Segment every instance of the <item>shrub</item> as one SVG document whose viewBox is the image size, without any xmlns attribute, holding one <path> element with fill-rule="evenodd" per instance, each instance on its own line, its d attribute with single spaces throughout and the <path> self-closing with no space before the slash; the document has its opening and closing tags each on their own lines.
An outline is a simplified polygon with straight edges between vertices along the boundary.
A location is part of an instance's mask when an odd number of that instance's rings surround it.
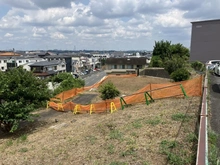
<svg viewBox="0 0 220 165">
<path fill-rule="evenodd" d="M 205 69 L 205 68 L 204 64 L 198 61 L 194 61 L 196 62 L 192 62 L 191 65 L 192 68 L 197 71 L 204 71 Z"/>
<path fill-rule="evenodd" d="M 166 71 L 170 74 L 175 71 L 179 69 L 184 67 L 185 63 L 185 60 L 178 56 L 174 56 L 170 59 L 166 59 L 166 62 L 164 62 L 164 67 Z"/>
<path fill-rule="evenodd" d="M 104 100 L 108 99 L 112 99 L 118 96 L 119 96 L 120 93 L 119 90 L 117 90 L 113 83 L 109 81 L 110 82 L 108 82 L 105 84 L 100 86 L 99 92 L 101 93 L 101 98 Z"/>
<path fill-rule="evenodd" d="M 75 79 L 72 77 L 68 77 L 67 79 L 63 80 L 60 84 L 54 91 L 54 95 L 58 94 L 64 91 L 70 90 L 70 89 L 83 87 L 85 85 L 85 81 L 81 79 Z"/>
<path fill-rule="evenodd" d="M 190 74 L 185 68 L 181 68 L 179 69 L 178 69 L 171 74 L 171 80 L 172 78 L 175 82 L 182 81 L 189 79 L 190 75 Z"/>
</svg>

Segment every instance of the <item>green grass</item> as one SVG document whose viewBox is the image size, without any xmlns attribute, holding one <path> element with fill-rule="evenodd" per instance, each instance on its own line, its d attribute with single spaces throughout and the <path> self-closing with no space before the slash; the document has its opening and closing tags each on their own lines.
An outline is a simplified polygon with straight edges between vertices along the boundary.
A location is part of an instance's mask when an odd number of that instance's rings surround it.
<svg viewBox="0 0 220 165">
<path fill-rule="evenodd" d="M 121 140 L 123 138 L 123 134 L 118 130 L 111 130 L 109 135 L 110 139 L 116 139 Z"/>
<path fill-rule="evenodd" d="M 22 148 L 18 151 L 21 152 L 27 152 L 29 150 L 26 148 Z"/>
<path fill-rule="evenodd" d="M 168 164 L 177 165 L 181 165 L 190 164 L 188 163 L 192 162 L 192 156 L 189 156 L 187 155 L 185 149 L 184 151 L 184 146 L 181 146 L 178 142 L 174 141 L 163 140 L 160 144 L 160 149 L 162 154 L 166 155 L 167 157 Z"/>
<path fill-rule="evenodd" d="M 22 135 L 17 139 L 17 143 L 22 143 L 26 141 L 27 141 L 27 135 L 25 134 L 23 135 Z"/>
<path fill-rule="evenodd" d="M 189 133 L 186 138 L 187 141 L 190 142 L 196 142 L 198 139 L 196 134 L 194 133 Z"/>
<path fill-rule="evenodd" d="M 156 118 L 150 119 L 145 121 L 147 125 L 148 124 L 154 126 L 160 124 L 161 122 L 161 121 L 157 116 Z"/>
<path fill-rule="evenodd" d="M 107 149 L 109 154 L 113 154 L 115 152 L 115 148 L 113 144 L 109 144 L 111 145 L 108 145 Z"/>
<path fill-rule="evenodd" d="M 88 140 L 92 145 L 95 144 L 95 143 L 97 139 L 95 136 L 88 136 L 87 135 L 86 140 Z"/>
<path fill-rule="evenodd" d="M 208 154 L 208 160 L 210 165 L 216 165 L 220 164 L 219 162 L 220 162 L 218 155 L 219 155 L 219 150 L 217 146 L 217 142 L 218 136 L 214 131 L 210 130 L 208 130 L 208 144 L 209 148 L 208 149 L 209 153 Z"/>
<path fill-rule="evenodd" d="M 132 124 L 133 127 L 136 128 L 141 128 L 143 126 L 141 122 L 141 120 L 137 119 L 139 120 L 135 120 Z"/>
<path fill-rule="evenodd" d="M 181 121 L 188 122 L 192 117 L 186 114 L 178 113 L 175 114 L 171 116 L 172 120 L 179 121 L 180 121 L 183 122 Z"/>
</svg>

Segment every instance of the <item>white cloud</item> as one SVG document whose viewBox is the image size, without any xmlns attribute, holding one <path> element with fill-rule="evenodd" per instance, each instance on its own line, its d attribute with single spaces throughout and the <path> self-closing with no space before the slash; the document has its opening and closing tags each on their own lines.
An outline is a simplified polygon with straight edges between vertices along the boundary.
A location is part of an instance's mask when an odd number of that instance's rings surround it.
<svg viewBox="0 0 220 165">
<path fill-rule="evenodd" d="M 36 37 L 40 37 L 46 34 L 48 32 L 43 28 L 41 28 L 33 27 L 32 32 L 33 32 L 33 36 Z"/>
<path fill-rule="evenodd" d="M 3 36 L 6 37 L 13 37 L 13 34 L 9 33 L 7 33 Z"/>
<path fill-rule="evenodd" d="M 24 48 L 45 48 L 46 45 L 51 48 L 57 49 L 61 48 L 66 49 L 75 44 L 77 48 L 90 49 L 118 49 L 152 49 L 155 40 L 169 40 L 182 43 L 189 46 L 190 40 L 191 26 L 190 22 L 192 21 L 217 18 L 220 7 L 220 1 L 214 0 L 210 1 L 206 0 L 197 1 L 183 0 L 67 0 L 63 1 L 57 0 L 22 0 L 18 1 L 10 0 L 0 0 L 2 6 L 0 14 L 0 36 L 5 36 L 7 34 L 13 34 L 13 36 L 0 45 L 0 49 L 14 45 L 20 46 L 16 41 L 22 41 L 27 46 Z M 3 6 L 8 6 L 7 11 Z"/>
<path fill-rule="evenodd" d="M 53 39 L 66 39 L 66 37 L 62 34 L 58 32 L 54 32 L 56 33 L 51 33 L 51 36 L 49 36 Z"/>
<path fill-rule="evenodd" d="M 186 19 L 182 16 L 186 13 L 188 12 L 184 11 L 181 11 L 176 9 L 171 11 L 170 11 L 165 14 L 160 14 L 156 15 L 154 23 L 157 25 L 160 25 L 164 27 L 185 27 L 190 25 L 190 24 L 189 20 Z"/>
</svg>

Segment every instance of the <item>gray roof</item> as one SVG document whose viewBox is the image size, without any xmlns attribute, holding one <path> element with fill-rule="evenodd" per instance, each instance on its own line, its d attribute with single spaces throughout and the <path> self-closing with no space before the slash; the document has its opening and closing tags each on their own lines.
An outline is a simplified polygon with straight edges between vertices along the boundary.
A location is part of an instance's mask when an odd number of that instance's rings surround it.
<svg viewBox="0 0 220 165">
<path fill-rule="evenodd" d="M 197 23 L 201 23 L 214 22 L 220 22 L 220 19 L 215 19 L 211 20 L 207 20 L 197 21 L 191 22 L 192 24 Z"/>
<path fill-rule="evenodd" d="M 55 66 L 63 62 L 59 60 L 53 60 L 51 61 L 42 61 L 34 63 L 28 66 Z"/>
</svg>

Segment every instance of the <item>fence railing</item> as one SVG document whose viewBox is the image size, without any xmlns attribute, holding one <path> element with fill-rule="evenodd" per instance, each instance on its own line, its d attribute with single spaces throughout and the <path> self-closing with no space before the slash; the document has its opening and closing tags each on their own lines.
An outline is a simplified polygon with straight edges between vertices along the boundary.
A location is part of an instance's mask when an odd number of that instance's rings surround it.
<svg viewBox="0 0 220 165">
<path fill-rule="evenodd" d="M 198 143 L 197 152 L 196 165 L 208 165 L 208 132 L 207 128 L 208 120 L 207 103 L 207 87 L 208 83 L 207 72 L 205 78 L 205 79 L 203 87 L 202 103 L 200 116 L 200 120 L 198 136 Z"/>
</svg>

